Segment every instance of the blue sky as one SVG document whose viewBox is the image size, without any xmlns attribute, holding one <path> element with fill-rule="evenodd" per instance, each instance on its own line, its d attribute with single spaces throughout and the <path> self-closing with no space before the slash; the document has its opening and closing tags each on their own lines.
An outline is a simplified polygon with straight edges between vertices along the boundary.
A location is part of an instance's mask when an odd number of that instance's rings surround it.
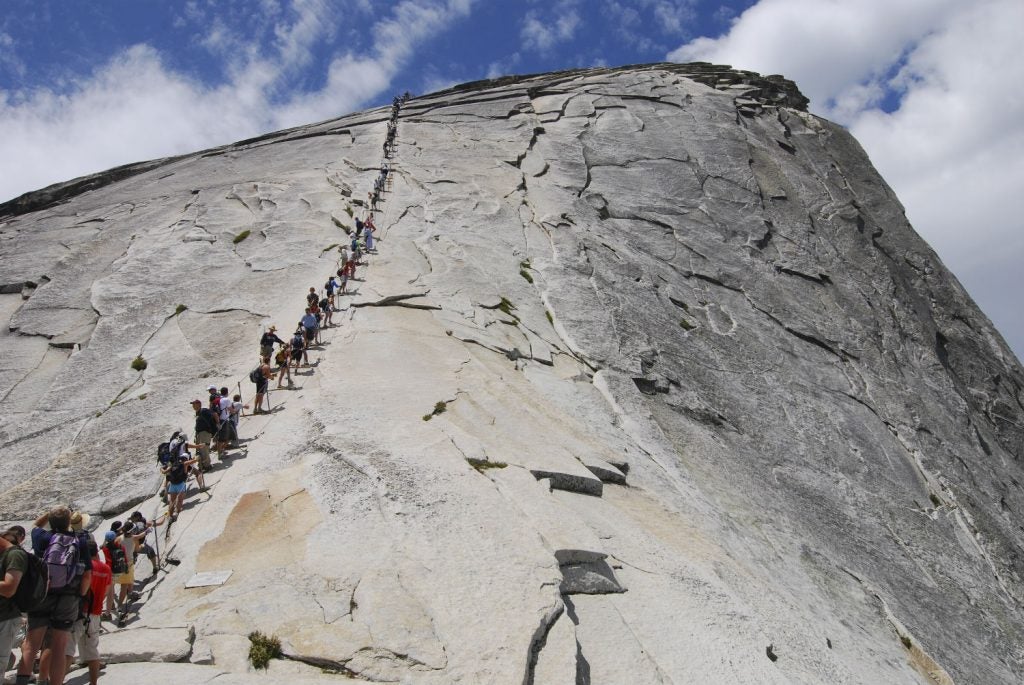
<svg viewBox="0 0 1024 685">
<path fill-rule="evenodd" d="M 2 0 L 0 34 L 0 202 L 39 187 L 129 162 L 188 152 L 385 103 L 394 92 L 424 93 L 460 82 L 511 73 L 529 73 L 576 67 L 666 61 L 711 61 L 792 78 L 811 99 L 811 111 L 850 127 L 906 207 L 910 220 L 967 287 L 1020 355 L 1024 354 L 1024 315 L 1017 302 L 1024 284 L 1024 92 L 1024 62 L 1019 51 L 1024 9 L 1020 0 L 208 0 Z"/>
</svg>

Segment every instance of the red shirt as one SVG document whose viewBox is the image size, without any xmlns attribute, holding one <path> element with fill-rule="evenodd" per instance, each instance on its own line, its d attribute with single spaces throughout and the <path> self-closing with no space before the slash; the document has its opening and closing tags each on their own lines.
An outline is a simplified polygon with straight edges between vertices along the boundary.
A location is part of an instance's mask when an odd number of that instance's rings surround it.
<svg viewBox="0 0 1024 685">
<path fill-rule="evenodd" d="M 107 590 L 111 583 L 113 578 L 110 566 L 96 558 L 92 558 L 92 565 L 91 586 L 92 598 L 92 602 L 89 608 L 90 615 L 99 615 L 103 612 Z"/>
</svg>

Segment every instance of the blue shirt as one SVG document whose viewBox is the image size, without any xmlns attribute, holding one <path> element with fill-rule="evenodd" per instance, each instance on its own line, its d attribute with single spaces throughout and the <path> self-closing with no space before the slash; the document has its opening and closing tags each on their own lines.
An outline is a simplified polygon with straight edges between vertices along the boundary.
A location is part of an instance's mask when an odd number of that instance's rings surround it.
<svg viewBox="0 0 1024 685">
<path fill-rule="evenodd" d="M 309 329 L 313 329 L 317 328 L 318 324 L 317 317 L 311 313 L 310 313 L 303 316 L 302 320 L 302 324 L 305 328 Z"/>
</svg>

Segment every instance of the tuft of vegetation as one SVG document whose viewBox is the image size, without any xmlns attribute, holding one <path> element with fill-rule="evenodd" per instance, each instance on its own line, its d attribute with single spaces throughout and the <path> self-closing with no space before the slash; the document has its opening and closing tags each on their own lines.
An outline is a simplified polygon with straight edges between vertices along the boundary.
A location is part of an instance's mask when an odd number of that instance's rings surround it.
<svg viewBox="0 0 1024 685">
<path fill-rule="evenodd" d="M 477 472 L 482 473 L 486 470 L 491 469 L 502 469 L 508 467 L 507 463 L 498 461 L 492 461 L 485 459 L 467 458 L 466 460 Z"/>
<path fill-rule="evenodd" d="M 234 244 L 238 244 L 248 238 L 251 233 L 249 229 L 243 231 L 234 237 L 233 242 Z"/>
<path fill-rule="evenodd" d="M 282 654 L 280 640 L 275 636 L 267 636 L 258 631 L 253 631 L 247 636 L 250 642 L 249 659 L 255 669 L 267 669 L 271 659 L 280 658 Z"/>
<path fill-rule="evenodd" d="M 696 327 L 686 319 L 681 319 L 679 325 L 687 331 L 693 330 Z"/>
<path fill-rule="evenodd" d="M 332 215 L 331 218 L 333 223 L 339 228 L 343 230 L 346 234 L 350 234 L 350 228 L 344 224 L 338 219 Z"/>
<path fill-rule="evenodd" d="M 533 284 L 534 281 L 532 275 L 525 269 L 520 269 L 519 273 L 528 283 Z"/>
<path fill-rule="evenodd" d="M 529 258 L 520 262 L 520 268 L 523 269 L 532 269 L 531 263 Z"/>
<path fill-rule="evenodd" d="M 900 635 L 900 640 L 904 646 L 908 650 L 912 648 L 912 642 L 908 635 Z"/>
<path fill-rule="evenodd" d="M 930 493 L 929 496 L 931 501 L 933 505 L 937 508 L 941 506 L 941 501 L 938 496 L 934 493 Z"/>
<path fill-rule="evenodd" d="M 517 308 L 505 297 L 501 297 L 500 302 L 497 308 L 504 313 L 517 318 L 511 311 Z"/>
<path fill-rule="evenodd" d="M 344 211 L 345 211 L 351 219 L 354 215 L 354 212 L 352 207 L 351 204 L 347 204 Z"/>
<path fill-rule="evenodd" d="M 331 251 L 331 250 L 339 247 L 339 243 L 334 243 L 326 247 L 321 251 L 321 255 L 326 252 Z"/>
<path fill-rule="evenodd" d="M 145 370 L 148 366 L 148 362 L 139 354 L 131 363 L 131 368 L 137 371 L 141 371 Z"/>
<path fill-rule="evenodd" d="M 545 314 L 547 319 L 552 326 L 553 326 L 553 316 L 549 310 L 545 310 Z"/>
<path fill-rule="evenodd" d="M 180 314 L 188 309 L 186 305 L 182 304 L 178 304 L 175 310 L 175 315 L 180 315 Z"/>
<path fill-rule="evenodd" d="M 146 399 L 148 395 L 147 393 L 143 393 L 142 395 L 141 393 L 138 397 L 139 400 L 144 400 Z"/>
<path fill-rule="evenodd" d="M 438 401 L 435 405 L 431 413 L 424 415 L 422 418 L 423 421 L 429 421 L 435 416 L 439 415 L 445 412 L 448 404 L 444 401 Z"/>
</svg>

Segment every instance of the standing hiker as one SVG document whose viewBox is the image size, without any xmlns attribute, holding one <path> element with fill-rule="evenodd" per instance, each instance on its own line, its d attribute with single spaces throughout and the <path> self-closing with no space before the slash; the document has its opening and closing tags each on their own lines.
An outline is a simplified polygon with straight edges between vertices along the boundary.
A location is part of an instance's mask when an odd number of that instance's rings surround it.
<svg viewBox="0 0 1024 685">
<path fill-rule="evenodd" d="M 49 681 L 56 684 L 63 684 L 66 667 L 65 652 L 71 628 L 78 615 L 81 598 L 86 595 L 91 585 L 91 557 L 89 547 L 81 545 L 79 540 L 70 530 L 71 510 L 61 505 L 38 517 L 31 532 L 32 545 L 36 556 L 44 560 L 49 570 L 49 585 L 47 596 L 39 606 L 28 613 L 27 635 L 22 645 L 22 659 L 17 670 L 16 685 L 28 685 L 34 664 L 45 636 L 49 633 L 49 643 L 44 652 L 44 657 L 49 653 Z M 49 523 L 49 530 L 43 528 L 44 523 Z"/>
<path fill-rule="evenodd" d="M 276 334 L 276 327 L 272 324 L 265 333 L 261 336 L 260 345 L 261 358 L 265 361 L 269 363 L 273 350 L 274 344 L 283 344 L 283 342 Z"/>
<path fill-rule="evenodd" d="M 264 396 L 266 397 L 268 390 L 269 381 L 273 376 L 269 363 L 264 362 L 250 374 L 250 379 L 256 386 L 256 392 L 254 402 L 254 414 L 268 413 L 270 411 L 262 408 Z"/>
<path fill-rule="evenodd" d="M 16 632 L 21 623 L 21 610 L 14 601 L 14 596 L 24 575 L 28 570 L 28 553 L 19 546 L 24 537 L 24 533 L 19 534 L 14 528 L 8 528 L 0 537 L 0 670 L 0 675 L 6 669 L 14 644 Z"/>
<path fill-rule="evenodd" d="M 97 685 L 101 667 L 99 648 L 100 625 L 104 598 L 112 579 L 111 568 L 100 559 L 95 540 L 90 537 L 87 543 L 92 556 L 90 593 L 82 610 L 83 615 L 75 622 L 66 651 L 66 670 L 71 670 L 77 648 L 81 662 L 88 666 L 90 685 Z"/>
<path fill-rule="evenodd" d="M 195 442 L 197 446 L 199 469 L 204 472 L 209 471 L 212 467 L 210 456 L 210 443 L 217 431 L 219 418 L 215 413 L 208 408 L 203 407 L 201 400 L 195 399 L 190 403 L 196 415 L 195 424 Z"/>
</svg>

